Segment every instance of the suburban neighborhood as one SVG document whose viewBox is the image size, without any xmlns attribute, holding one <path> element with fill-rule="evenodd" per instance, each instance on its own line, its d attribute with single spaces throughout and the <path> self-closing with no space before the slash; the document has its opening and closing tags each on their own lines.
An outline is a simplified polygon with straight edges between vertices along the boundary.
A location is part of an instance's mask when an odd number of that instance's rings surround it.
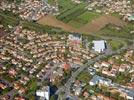
<svg viewBox="0 0 134 100">
<path fill-rule="evenodd" d="M 134 0 L 1 0 L 0 3 L 0 100 L 134 100 Z"/>
</svg>

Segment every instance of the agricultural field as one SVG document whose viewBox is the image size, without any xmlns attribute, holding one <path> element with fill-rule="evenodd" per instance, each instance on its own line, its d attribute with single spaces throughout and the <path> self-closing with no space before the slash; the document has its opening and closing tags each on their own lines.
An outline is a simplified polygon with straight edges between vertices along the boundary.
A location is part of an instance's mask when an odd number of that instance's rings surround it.
<svg viewBox="0 0 134 100">
<path fill-rule="evenodd" d="M 90 22 L 94 19 L 99 17 L 101 14 L 99 13 L 87 11 L 85 8 L 87 5 L 85 2 L 79 3 L 81 4 L 76 4 L 70 0 L 63 0 L 65 1 L 61 0 L 58 0 L 59 5 L 60 13 L 57 17 L 57 19 L 63 21 L 65 23 L 66 23 L 71 26 L 76 28 L 80 28 L 81 27 L 89 22 Z"/>
<path fill-rule="evenodd" d="M 61 14 L 57 16 L 57 20 L 58 19 L 66 23 L 67 23 L 71 20 L 77 18 L 75 17 L 79 16 L 85 12 L 85 7 L 87 6 L 83 3 L 81 4 L 80 4 L 76 6 L 74 6 L 71 10 L 71 7 L 65 11 L 61 13 L 59 13 Z"/>
<path fill-rule="evenodd" d="M 86 8 L 88 4 L 88 3 L 83 0 L 81 0 L 81 3 L 79 4 L 77 4 L 71 0 L 49 0 L 47 1 L 51 4 L 56 4 L 56 1 L 59 7 L 60 14 L 56 16 L 56 19 L 66 24 L 66 25 L 71 27 L 74 28 L 81 30 L 83 30 L 79 32 L 88 32 L 90 31 L 86 31 L 84 30 L 88 28 L 89 30 L 90 28 L 93 29 L 90 27 L 91 25 L 97 27 L 96 26 L 96 23 L 98 23 L 96 19 L 102 18 L 101 21 L 102 24 L 104 24 L 104 22 L 109 23 L 116 23 L 114 24 L 118 23 L 119 25 L 120 21 L 118 21 L 118 17 L 119 18 L 121 17 L 117 15 L 119 14 L 115 13 L 112 15 L 113 16 L 109 18 L 105 17 L 105 15 L 94 10 L 92 11 L 88 11 Z M 103 21 L 103 17 L 101 16 L 104 16 L 105 20 L 106 21 Z M 116 20 L 117 18 L 117 21 L 112 21 L 115 20 Z M 42 20 L 39 22 L 43 22 Z M 95 21 L 95 26 L 94 24 Z M 84 27 L 86 26 L 87 28 Z M 93 21 L 93 25 L 92 24 Z M 98 27 L 98 24 L 97 25 Z"/>
<path fill-rule="evenodd" d="M 56 0 L 58 4 L 60 12 L 60 14 L 61 14 L 67 11 L 72 9 L 73 8 L 77 6 L 78 5 L 74 3 L 70 0 Z M 49 2 L 53 1 L 55 0 L 49 0 Z"/>
</svg>

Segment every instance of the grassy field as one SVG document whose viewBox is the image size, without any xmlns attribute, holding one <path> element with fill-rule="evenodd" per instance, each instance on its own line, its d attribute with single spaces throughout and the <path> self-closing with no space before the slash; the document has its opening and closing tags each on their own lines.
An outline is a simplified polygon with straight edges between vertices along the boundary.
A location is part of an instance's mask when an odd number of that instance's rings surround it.
<svg viewBox="0 0 134 100">
<path fill-rule="evenodd" d="M 80 22 L 79 23 L 80 19 L 79 21 L 75 20 L 72 20 L 67 23 L 67 24 L 73 27 L 78 28 L 82 27 L 84 24 Z"/>
<path fill-rule="evenodd" d="M 94 19 L 100 16 L 101 14 L 94 12 L 90 12 L 85 9 L 85 7 L 88 5 L 82 2 L 81 4 L 75 4 L 70 0 L 63 0 L 65 1 L 57 0 L 59 1 L 60 15 L 57 16 L 57 19 L 63 21 L 63 22 L 68 24 L 72 26 L 72 27 L 79 28 L 81 27 L 89 22 L 90 22 Z"/>
<path fill-rule="evenodd" d="M 61 14 L 71 9 L 76 6 L 78 5 L 74 4 L 71 0 L 56 0 L 58 1 L 59 9 Z M 51 1 L 53 0 L 48 0 Z"/>
<path fill-rule="evenodd" d="M 101 14 L 99 13 L 86 11 L 84 13 L 79 16 L 78 16 L 74 19 L 72 19 L 72 20 L 68 22 L 68 24 L 76 28 L 80 28 L 81 27 L 88 23 L 89 23 L 95 19 L 99 17 L 100 17 Z"/>
<path fill-rule="evenodd" d="M 126 41 L 114 39 L 110 41 L 109 42 L 110 47 L 111 45 L 112 50 L 117 50 L 124 46 L 125 45 L 127 45 Z"/>
<path fill-rule="evenodd" d="M 122 28 L 120 26 L 120 28 L 110 24 L 111 25 L 108 25 L 104 28 L 98 32 L 96 33 L 106 36 L 121 37 L 124 38 L 134 39 L 134 33 L 129 33 L 134 30 L 134 25 L 131 23 L 128 24 Z"/>
<path fill-rule="evenodd" d="M 85 11 L 85 9 L 84 9 L 86 5 L 83 3 L 81 4 L 80 4 L 76 6 L 75 5 L 72 9 L 71 7 L 65 11 L 61 13 L 59 13 L 61 14 L 57 16 L 57 20 L 58 19 L 66 23 L 68 23 L 70 20 L 74 19 L 78 16 L 84 13 Z"/>
<path fill-rule="evenodd" d="M 94 19 L 97 18 L 102 14 L 95 12 L 86 11 L 86 12 L 79 16 L 77 17 L 80 19 L 85 22 L 90 22 Z"/>
</svg>

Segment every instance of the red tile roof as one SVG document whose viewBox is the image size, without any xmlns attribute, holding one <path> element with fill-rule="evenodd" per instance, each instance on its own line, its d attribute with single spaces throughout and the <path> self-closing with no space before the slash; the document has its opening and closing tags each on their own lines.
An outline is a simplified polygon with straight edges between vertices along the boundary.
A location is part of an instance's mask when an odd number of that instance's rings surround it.
<svg viewBox="0 0 134 100">
<path fill-rule="evenodd" d="M 4 36 L 6 33 L 3 29 L 0 29 L 0 38 Z"/>
</svg>

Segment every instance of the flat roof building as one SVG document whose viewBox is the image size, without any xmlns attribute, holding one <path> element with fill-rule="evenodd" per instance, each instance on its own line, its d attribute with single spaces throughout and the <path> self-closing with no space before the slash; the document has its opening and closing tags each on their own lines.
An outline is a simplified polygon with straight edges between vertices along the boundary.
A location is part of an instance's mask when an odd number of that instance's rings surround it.
<svg viewBox="0 0 134 100">
<path fill-rule="evenodd" d="M 106 41 L 102 40 L 96 40 L 98 41 L 93 41 L 94 46 L 93 47 L 94 50 L 99 53 L 103 52 L 106 48 Z"/>
<path fill-rule="evenodd" d="M 39 97 L 39 100 L 51 100 L 49 99 L 50 95 L 50 87 L 48 86 L 46 86 L 41 89 L 43 90 L 37 90 L 36 92 L 36 96 Z"/>
</svg>

